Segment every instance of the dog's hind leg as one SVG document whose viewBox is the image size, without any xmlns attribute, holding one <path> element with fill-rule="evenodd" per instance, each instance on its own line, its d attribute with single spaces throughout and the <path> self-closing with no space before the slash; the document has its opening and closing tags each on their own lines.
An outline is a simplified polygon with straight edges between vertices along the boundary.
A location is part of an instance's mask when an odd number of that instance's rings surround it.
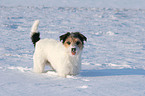
<svg viewBox="0 0 145 96">
<path fill-rule="evenodd" d="M 37 59 L 37 56 L 34 56 L 33 60 L 34 59 L 33 71 L 37 73 L 43 73 L 44 71 L 45 64 L 45 60 L 44 60 L 40 57 L 41 58 L 38 57 Z"/>
</svg>

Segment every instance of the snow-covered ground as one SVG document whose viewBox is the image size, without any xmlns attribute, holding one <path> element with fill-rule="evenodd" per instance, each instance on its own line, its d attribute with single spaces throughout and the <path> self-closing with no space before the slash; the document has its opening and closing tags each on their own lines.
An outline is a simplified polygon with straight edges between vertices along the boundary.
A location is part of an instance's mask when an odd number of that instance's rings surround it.
<svg viewBox="0 0 145 96">
<path fill-rule="evenodd" d="M 0 5 L 11 6 L 45 6 L 49 7 L 47 6 L 52 7 L 90 7 L 105 8 L 126 8 L 141 9 L 145 9 L 145 5 L 144 7 L 145 1 L 143 0 L 0 0 Z"/>
<path fill-rule="evenodd" d="M 46 3 L 46 0 L 42 1 L 34 2 L 37 0 L 26 0 L 24 3 L 24 0 L 9 0 L 2 0 L 0 3 L 0 33 L 1 31 L 0 40 L 0 96 L 55 96 L 59 95 L 64 96 L 145 96 L 145 28 L 145 12 L 143 4 L 145 4 L 145 1 L 141 0 L 132 0 L 128 1 L 122 0 L 108 0 L 108 2 L 105 0 L 86 0 L 85 2 L 81 3 L 84 0 L 62 0 L 62 3 L 56 2 L 59 0 L 54 0 L 50 3 Z M 33 61 L 32 58 L 34 50 L 33 46 L 30 39 L 30 30 L 31 26 L 36 19 L 40 19 L 40 25 L 39 30 L 41 33 L 41 38 L 52 38 L 58 40 L 60 35 L 65 33 L 68 31 L 73 32 L 78 31 L 84 34 L 88 39 L 83 51 L 82 60 L 82 69 L 80 75 L 76 76 L 69 76 L 65 78 L 58 77 L 56 73 L 52 71 L 48 71 L 47 73 L 40 74 L 36 74 L 32 72 Z M 48 67 L 45 69 L 49 69 Z"/>
</svg>

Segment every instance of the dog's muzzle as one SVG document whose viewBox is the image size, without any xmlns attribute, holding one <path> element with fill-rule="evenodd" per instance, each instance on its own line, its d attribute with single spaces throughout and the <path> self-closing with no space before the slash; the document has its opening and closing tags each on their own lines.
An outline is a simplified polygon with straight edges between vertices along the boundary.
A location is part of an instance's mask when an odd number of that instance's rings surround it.
<svg viewBox="0 0 145 96">
<path fill-rule="evenodd" d="M 76 53 L 76 48 L 72 48 L 71 51 L 72 55 L 75 55 Z"/>
</svg>

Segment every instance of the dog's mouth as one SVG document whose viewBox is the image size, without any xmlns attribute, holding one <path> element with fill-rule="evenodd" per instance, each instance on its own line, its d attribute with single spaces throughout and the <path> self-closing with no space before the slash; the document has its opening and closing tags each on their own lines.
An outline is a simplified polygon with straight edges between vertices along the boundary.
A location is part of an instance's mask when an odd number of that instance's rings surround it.
<svg viewBox="0 0 145 96">
<path fill-rule="evenodd" d="M 71 51 L 72 55 L 75 55 L 76 53 L 76 48 L 72 48 Z"/>
</svg>

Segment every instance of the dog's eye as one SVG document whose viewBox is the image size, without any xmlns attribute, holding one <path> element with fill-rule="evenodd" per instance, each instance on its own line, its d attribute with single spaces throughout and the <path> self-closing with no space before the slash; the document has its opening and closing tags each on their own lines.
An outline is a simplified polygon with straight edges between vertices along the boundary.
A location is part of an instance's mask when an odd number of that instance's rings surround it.
<svg viewBox="0 0 145 96">
<path fill-rule="evenodd" d="M 72 42 L 68 41 L 67 44 L 70 45 L 71 43 Z"/>
<path fill-rule="evenodd" d="M 79 45 L 80 43 L 80 41 L 77 41 L 76 44 Z"/>
</svg>

